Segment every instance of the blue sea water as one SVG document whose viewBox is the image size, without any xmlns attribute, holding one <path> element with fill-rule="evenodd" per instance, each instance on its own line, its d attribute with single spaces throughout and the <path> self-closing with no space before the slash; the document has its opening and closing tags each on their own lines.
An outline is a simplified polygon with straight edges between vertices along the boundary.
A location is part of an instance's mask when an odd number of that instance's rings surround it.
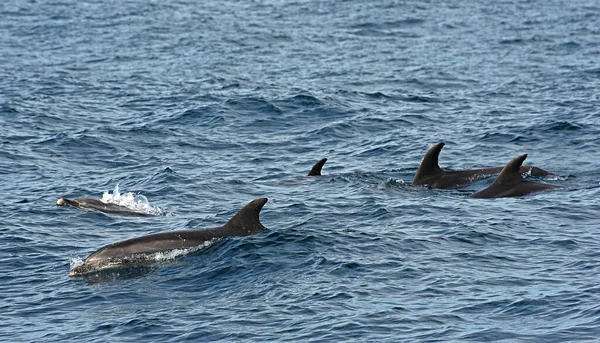
<svg viewBox="0 0 600 343">
<path fill-rule="evenodd" d="M 425 342 L 598 342 L 600 334 L 600 5 L 597 0 L 568 1 L 277 1 L 140 1 L 8 0 L 0 5 L 0 342 L 272 341 Z M 68 278 L 70 266 L 106 244 L 151 233 L 222 225 L 246 203 L 257 197 L 269 197 L 260 219 L 269 230 L 253 236 L 228 239 L 198 252 L 170 259 L 153 268 L 86 278 Z M 443 169 L 501 166 L 522 153 L 529 154 L 526 162 L 556 173 L 558 177 L 536 180 L 566 187 L 562 190 L 496 200 L 471 199 L 466 196 L 491 184 L 493 178 L 451 191 L 409 186 L 424 152 L 439 141 L 447 143 L 439 159 Z M 100 197 L 118 184 L 121 190 L 142 195 L 168 215 L 145 218 L 122 217 L 56 207 L 58 197 Z M 327 156 L 322 177 L 305 177 L 312 164 Z"/>
</svg>

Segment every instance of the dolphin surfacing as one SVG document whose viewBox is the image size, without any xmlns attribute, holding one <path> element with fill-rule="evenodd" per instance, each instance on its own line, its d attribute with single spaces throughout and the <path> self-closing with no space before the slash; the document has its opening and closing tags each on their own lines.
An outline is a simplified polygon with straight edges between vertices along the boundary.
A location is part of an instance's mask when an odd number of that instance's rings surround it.
<svg viewBox="0 0 600 343">
<path fill-rule="evenodd" d="M 100 270 L 117 267 L 141 265 L 148 262 L 148 254 L 171 251 L 171 250 L 197 247 L 208 241 L 219 238 L 251 235 L 268 229 L 260 223 L 259 215 L 261 210 L 268 200 L 267 198 L 258 198 L 247 204 L 224 225 L 216 228 L 186 230 L 158 233 L 135 238 L 107 245 L 99 249 L 87 257 L 83 264 L 72 269 L 68 275 L 72 277 L 92 273 Z"/>
<path fill-rule="evenodd" d="M 438 143 L 429 149 L 423 158 L 412 182 L 412 185 L 426 185 L 430 188 L 446 189 L 458 187 L 466 185 L 478 180 L 486 178 L 499 173 L 503 170 L 503 167 L 498 167 L 453 171 L 445 171 L 440 168 L 438 162 L 439 154 L 446 143 Z M 542 169 L 531 166 L 520 166 L 520 173 L 525 174 L 529 174 L 533 176 L 543 177 L 552 174 Z"/>
<path fill-rule="evenodd" d="M 520 169 L 523 162 L 527 157 L 527 153 L 512 160 L 505 166 L 500 174 L 490 186 L 470 196 L 473 198 L 490 198 L 513 197 L 522 196 L 530 193 L 558 188 L 562 188 L 563 187 L 553 185 L 529 181 L 523 178 Z"/>
<path fill-rule="evenodd" d="M 69 206 L 80 210 L 87 211 L 94 211 L 106 213 L 111 214 L 116 214 L 130 216 L 155 216 L 153 214 L 137 211 L 133 209 L 127 207 L 109 203 L 106 203 L 100 200 L 91 198 L 78 198 L 71 200 L 65 198 L 61 198 L 57 200 L 57 206 Z"/>
</svg>

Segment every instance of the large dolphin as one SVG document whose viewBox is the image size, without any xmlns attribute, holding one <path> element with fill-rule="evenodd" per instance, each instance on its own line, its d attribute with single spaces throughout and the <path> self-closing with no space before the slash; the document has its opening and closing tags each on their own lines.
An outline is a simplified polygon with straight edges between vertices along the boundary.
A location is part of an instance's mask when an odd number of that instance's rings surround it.
<svg viewBox="0 0 600 343">
<path fill-rule="evenodd" d="M 91 198 L 78 198 L 71 200 L 65 198 L 61 198 L 57 200 L 57 206 L 70 206 L 80 210 L 89 211 L 96 211 L 105 213 L 132 216 L 153 216 L 154 214 L 147 213 L 138 211 L 127 207 L 109 203 L 106 203 L 100 200 Z"/>
<path fill-rule="evenodd" d="M 308 176 L 321 176 L 321 172 L 322 168 L 326 162 L 327 160 L 327 158 L 323 158 L 313 165 L 313 166 L 307 175 Z"/>
<path fill-rule="evenodd" d="M 268 229 L 260 223 L 259 216 L 261 210 L 268 200 L 267 198 L 260 198 L 252 201 L 246 205 L 224 225 L 215 228 L 175 231 L 148 235 L 111 244 L 99 249 L 87 257 L 82 265 L 77 266 L 70 271 L 69 276 L 75 276 L 82 275 L 113 267 L 142 265 L 148 261 L 149 254 L 169 251 L 175 249 L 193 248 L 199 246 L 205 242 L 218 238 L 237 236 L 245 236 L 257 233 Z"/>
<path fill-rule="evenodd" d="M 412 182 L 412 185 L 426 185 L 431 188 L 436 188 L 445 189 L 463 186 L 478 180 L 486 178 L 501 172 L 504 167 L 499 167 L 453 171 L 446 171 L 441 169 L 438 164 L 438 160 L 440 152 L 445 144 L 439 143 L 430 148 L 423 158 Z M 529 173 L 533 176 L 543 177 L 551 174 L 539 168 L 530 166 L 521 166 L 520 173 L 524 174 Z"/>
<path fill-rule="evenodd" d="M 539 183 L 526 180 L 522 177 L 521 168 L 523 161 L 527 158 L 527 153 L 512 160 L 505 166 L 500 174 L 490 186 L 472 195 L 473 198 L 492 198 L 511 197 L 522 196 L 534 192 L 558 188 L 561 188 L 561 186 Z"/>
</svg>

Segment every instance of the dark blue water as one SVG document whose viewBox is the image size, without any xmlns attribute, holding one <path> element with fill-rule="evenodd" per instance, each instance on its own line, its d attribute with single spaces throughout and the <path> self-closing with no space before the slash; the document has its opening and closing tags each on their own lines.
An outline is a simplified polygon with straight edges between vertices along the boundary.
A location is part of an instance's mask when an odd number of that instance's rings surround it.
<svg viewBox="0 0 600 343">
<path fill-rule="evenodd" d="M 439 342 L 546 342 L 597 341 L 600 334 L 600 202 L 600 88 L 600 6 L 597 1 L 184 1 L 1 1 L 0 5 L 0 342 L 270 341 Z M 106 244 L 150 233 L 222 225 L 244 204 L 257 197 L 269 197 L 260 219 L 270 230 L 249 237 L 233 238 L 149 269 L 97 278 L 68 278 L 70 266 Z M 567 187 L 563 190 L 498 200 L 470 199 L 466 196 L 491 184 L 491 178 L 458 190 L 433 190 L 409 185 L 425 150 L 441 141 L 447 143 L 440 157 L 441 167 L 455 169 L 498 166 L 521 154 L 529 154 L 527 161 L 560 176 L 541 181 Z M 129 218 L 56 207 L 58 197 L 100 197 L 118 184 L 122 191 L 140 194 L 168 213 L 165 217 Z M 330 158 L 320 178 L 304 177 L 313 163 L 324 157 Z"/>
</svg>

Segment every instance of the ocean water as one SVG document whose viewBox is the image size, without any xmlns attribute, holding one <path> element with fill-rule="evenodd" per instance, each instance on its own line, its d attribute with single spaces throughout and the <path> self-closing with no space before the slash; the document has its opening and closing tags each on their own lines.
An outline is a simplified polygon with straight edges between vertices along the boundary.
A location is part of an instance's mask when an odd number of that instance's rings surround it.
<svg viewBox="0 0 600 343">
<path fill-rule="evenodd" d="M 202 342 L 207 341 L 396 342 L 598 342 L 600 334 L 600 5 L 597 0 L 568 1 L 192 1 L 88 1 L 8 0 L 0 4 L 0 342 Z M 246 203 L 261 196 L 269 198 L 260 219 L 269 230 L 253 236 L 232 238 L 179 254 L 160 256 L 158 265 L 92 277 L 68 278 L 69 268 L 106 244 L 151 233 L 222 225 Z M 471 199 L 467 196 L 491 184 L 493 177 L 453 191 L 409 186 L 426 149 L 439 142 L 446 142 L 439 164 L 448 170 L 500 166 L 522 153 L 529 154 L 526 162 L 556 173 L 556 177 L 534 180 L 566 187 L 560 190 L 507 199 Z M 122 193 L 146 197 L 148 205 L 166 212 L 164 216 L 135 218 L 80 211 L 56 206 L 57 198 L 98 197 L 118 186 Z M 322 177 L 305 177 L 312 164 L 327 156 Z"/>
</svg>

